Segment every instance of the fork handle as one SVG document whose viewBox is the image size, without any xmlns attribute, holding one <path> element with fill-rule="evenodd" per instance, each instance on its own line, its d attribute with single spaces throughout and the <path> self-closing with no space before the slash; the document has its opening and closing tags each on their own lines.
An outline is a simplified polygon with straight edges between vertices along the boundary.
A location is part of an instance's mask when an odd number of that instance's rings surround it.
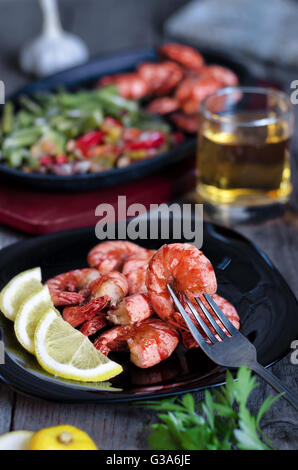
<svg viewBox="0 0 298 470">
<path fill-rule="evenodd" d="M 248 364 L 248 367 L 252 369 L 255 373 L 265 380 L 273 389 L 279 393 L 283 393 L 283 397 L 298 411 L 298 395 L 293 392 L 286 386 L 273 374 L 269 370 L 265 368 L 259 363 L 256 362 L 252 364 Z"/>
</svg>

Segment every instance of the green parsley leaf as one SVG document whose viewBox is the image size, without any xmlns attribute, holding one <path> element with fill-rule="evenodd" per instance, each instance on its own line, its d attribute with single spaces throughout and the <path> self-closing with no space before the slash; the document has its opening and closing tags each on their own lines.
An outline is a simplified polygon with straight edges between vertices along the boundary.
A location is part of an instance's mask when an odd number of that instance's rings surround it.
<svg viewBox="0 0 298 470">
<path fill-rule="evenodd" d="M 152 450 L 230 450 L 234 449 L 251 450 L 263 450 L 274 449 L 260 428 L 260 421 L 280 395 L 267 397 L 256 415 L 251 414 L 247 406 L 247 402 L 250 394 L 259 385 L 250 370 L 243 366 L 238 371 L 236 380 L 234 380 L 230 372 L 226 372 L 226 384 L 212 394 L 208 391 L 205 392 L 204 400 L 196 406 L 192 394 L 187 394 L 180 398 L 175 397 L 156 401 L 141 402 L 143 407 L 165 412 L 157 415 L 160 422 L 151 426 L 151 432 L 148 439 Z"/>
</svg>

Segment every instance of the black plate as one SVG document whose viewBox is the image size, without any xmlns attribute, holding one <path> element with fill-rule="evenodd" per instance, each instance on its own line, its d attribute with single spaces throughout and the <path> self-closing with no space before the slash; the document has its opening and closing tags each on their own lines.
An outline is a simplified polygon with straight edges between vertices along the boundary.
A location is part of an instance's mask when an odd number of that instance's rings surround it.
<svg viewBox="0 0 298 470">
<path fill-rule="evenodd" d="M 16 183 L 39 189 L 61 191 L 82 191 L 111 186 L 135 180 L 157 172 L 182 160 L 193 157 L 196 146 L 196 137 L 189 137 L 182 144 L 166 153 L 160 155 L 151 159 L 138 162 L 128 167 L 108 170 L 102 173 L 65 176 L 35 174 L 22 172 L 0 163 L 0 177 L 7 179 L 8 178 Z M 34 82 L 9 98 L 14 101 L 22 94 L 32 95 L 37 92 L 54 90 L 62 86 L 71 89 L 94 86 L 97 80 L 103 75 L 133 70 L 140 63 L 146 61 L 157 61 L 157 50 L 153 48 L 146 48 L 99 57 L 85 64 Z M 235 61 L 220 54 L 202 51 L 207 63 L 215 63 L 228 67 L 236 73 L 239 78 L 241 84 L 253 84 L 253 79 L 245 68 Z"/>
<path fill-rule="evenodd" d="M 220 293 L 235 305 L 241 318 L 241 330 L 256 345 L 259 361 L 264 365 L 269 365 L 282 358 L 289 350 L 291 341 L 298 337 L 298 307 L 296 299 L 279 273 L 264 254 L 243 237 L 229 230 L 210 224 L 205 224 L 203 252 L 211 259 L 216 271 Z M 139 369 L 129 362 L 127 355 L 118 353 L 112 357 L 123 365 L 124 372 L 111 381 L 113 386 L 123 390 L 98 390 L 96 384 L 84 385 L 66 380 L 56 378 L 44 372 L 38 365 L 34 357 L 23 351 L 14 338 L 13 324 L 0 315 L 0 325 L 3 329 L 6 349 L 5 364 L 0 367 L 0 375 L 4 382 L 21 392 L 46 399 L 68 402 L 112 402 L 127 401 L 171 395 L 202 389 L 224 383 L 224 370 L 210 362 L 200 349 L 185 350 L 181 345 L 169 359 L 150 369 Z M 16 244 L 1 251 L 0 258 L 0 289 L 16 274 L 26 269 L 36 266 L 41 266 L 44 280 L 63 271 L 86 266 L 87 251 L 99 241 L 95 239 L 94 228 L 85 228 L 77 230 L 55 233 Z M 162 242 L 147 241 L 141 244 L 148 248 L 158 248 Z"/>
</svg>

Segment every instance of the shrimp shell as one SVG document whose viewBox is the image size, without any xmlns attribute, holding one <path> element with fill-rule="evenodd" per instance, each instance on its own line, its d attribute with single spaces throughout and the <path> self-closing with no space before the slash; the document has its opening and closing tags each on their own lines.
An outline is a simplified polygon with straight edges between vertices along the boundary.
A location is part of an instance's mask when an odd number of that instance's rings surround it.
<svg viewBox="0 0 298 470">
<path fill-rule="evenodd" d="M 209 260 L 204 256 L 202 252 L 192 245 L 184 243 L 174 243 L 176 244 L 163 245 L 152 258 L 150 262 L 147 274 L 147 286 L 149 298 L 154 310 L 158 315 L 162 319 L 177 326 L 175 318 L 175 310 L 173 301 L 167 289 L 167 284 L 170 284 L 176 292 L 182 293 L 191 297 L 196 297 L 203 293 L 207 293 L 212 294 L 216 292 L 217 284 L 215 274 L 212 266 Z"/>
<path fill-rule="evenodd" d="M 158 48 L 159 53 L 163 58 L 167 58 L 176 62 L 188 69 L 194 70 L 196 71 L 200 69 L 204 63 L 204 59 L 200 53 L 192 47 L 175 43 L 170 43 L 165 45 Z"/>
<path fill-rule="evenodd" d="M 101 276 L 101 274 L 97 269 L 89 268 L 82 269 L 79 269 L 60 274 L 46 281 L 46 285 L 48 286 L 53 302 L 55 306 L 78 304 L 84 300 L 85 294 L 84 290 L 87 288 L 90 283 Z"/>
<path fill-rule="evenodd" d="M 150 317 L 154 313 L 151 305 L 147 296 L 143 294 L 134 294 L 124 298 L 115 309 L 108 311 L 107 317 L 113 324 L 118 325 L 126 325 L 135 323 L 140 322 Z"/>
<path fill-rule="evenodd" d="M 171 113 L 178 110 L 180 108 L 180 104 L 178 100 L 172 97 L 161 97 L 155 99 L 151 101 L 147 108 L 147 110 L 151 113 L 156 114 L 160 114 L 162 115 Z"/>
<path fill-rule="evenodd" d="M 107 319 L 105 313 L 101 313 L 88 320 L 81 326 L 80 331 L 82 333 L 86 336 L 90 336 L 93 335 L 103 328 L 107 325 Z"/>
<path fill-rule="evenodd" d="M 126 278 L 128 283 L 129 294 L 143 293 L 147 293 L 146 279 L 149 262 L 154 254 L 156 253 L 156 250 L 144 250 L 144 252 L 138 253 L 130 256 L 124 263 L 122 271 Z"/>
<path fill-rule="evenodd" d="M 127 257 L 133 254 L 145 252 L 147 251 L 145 249 L 131 242 L 125 241 L 105 241 L 95 246 L 89 253 L 87 258 L 89 266 L 95 267 L 103 273 L 107 273 L 121 268 L 124 261 Z"/>
<path fill-rule="evenodd" d="M 94 345 L 98 350 L 107 355 L 112 351 L 124 351 L 128 345 L 130 352 L 130 360 L 137 366 L 141 368 L 146 368 L 151 367 L 166 359 L 173 353 L 179 342 L 179 335 L 174 327 L 159 319 L 152 318 L 133 325 L 115 327 L 96 338 Z"/>
<path fill-rule="evenodd" d="M 150 88 L 146 80 L 141 76 L 137 73 L 129 73 L 125 74 L 108 75 L 100 79 L 97 86 L 101 87 L 106 85 L 115 84 L 117 88 L 120 95 L 125 98 L 130 99 L 137 99 L 141 98 L 145 96 L 150 93 Z"/>
<path fill-rule="evenodd" d="M 104 296 L 93 299 L 86 304 L 81 306 L 65 307 L 63 311 L 63 319 L 68 322 L 71 326 L 76 327 L 80 325 L 86 321 L 89 320 L 106 307 L 110 299 L 108 296 Z"/>
<path fill-rule="evenodd" d="M 120 300 L 127 295 L 128 291 L 128 284 L 125 276 L 116 270 L 115 272 L 110 272 L 103 275 L 92 283 L 89 288 L 89 293 L 92 298 L 95 298 L 104 296 L 108 296 L 110 300 L 110 306 L 116 306 Z"/>
<path fill-rule="evenodd" d="M 150 87 L 151 92 L 160 95 L 166 95 L 170 93 L 178 84 L 183 77 L 184 73 L 179 65 L 172 61 L 168 61 L 161 63 L 152 63 L 148 62 L 140 64 L 137 69 L 140 76 L 147 82 Z"/>
<path fill-rule="evenodd" d="M 96 349 L 97 349 L 103 354 L 107 356 L 111 351 L 119 351 L 126 352 L 128 349 L 126 340 L 131 328 L 130 326 L 116 326 L 98 336 L 95 340 L 93 344 Z"/>
<path fill-rule="evenodd" d="M 189 94 L 187 98 L 181 101 L 181 105 L 182 111 L 186 114 L 193 114 L 197 113 L 199 109 L 199 105 L 203 99 L 223 87 L 222 82 L 212 76 L 204 76 L 196 80 L 192 79 L 192 83 L 189 84 Z M 182 95 L 181 91 L 177 90 L 176 97 Z M 184 93 L 186 97 L 186 89 Z"/>
<path fill-rule="evenodd" d="M 237 75 L 229 69 L 221 66 L 215 65 L 210 65 L 206 66 L 203 66 L 200 70 L 200 75 L 202 78 L 205 77 L 212 77 L 221 82 L 223 86 L 236 86 L 240 83 L 239 82 Z"/>
<path fill-rule="evenodd" d="M 130 352 L 130 359 L 137 367 L 144 368 L 149 368 L 170 357 L 171 355 L 178 345 L 179 341 L 179 335 L 174 327 L 158 319 L 148 319 L 137 326 L 132 335 L 128 338 L 127 342 Z"/>
</svg>

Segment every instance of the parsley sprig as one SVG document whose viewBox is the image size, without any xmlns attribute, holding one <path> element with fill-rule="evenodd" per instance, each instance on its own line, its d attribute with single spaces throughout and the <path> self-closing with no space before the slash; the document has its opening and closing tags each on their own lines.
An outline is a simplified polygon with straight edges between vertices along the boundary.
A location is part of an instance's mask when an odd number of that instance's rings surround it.
<svg viewBox="0 0 298 470">
<path fill-rule="evenodd" d="M 148 401 L 142 403 L 145 407 L 164 412 L 157 415 L 160 422 L 152 425 L 150 434 L 148 438 L 151 450 L 230 450 L 234 449 L 247 450 L 270 450 L 274 448 L 262 432 L 260 425 L 261 420 L 273 404 L 280 396 L 269 396 L 263 403 L 256 415 L 251 414 L 247 406 L 247 402 L 250 394 L 258 385 L 250 370 L 243 366 L 238 370 L 236 382 L 227 370 L 226 379 L 226 384 L 218 390 L 214 390 L 214 396 L 207 390 L 203 401 L 196 407 L 192 394 L 186 394 L 180 400 L 176 397 L 159 401 Z"/>
</svg>

